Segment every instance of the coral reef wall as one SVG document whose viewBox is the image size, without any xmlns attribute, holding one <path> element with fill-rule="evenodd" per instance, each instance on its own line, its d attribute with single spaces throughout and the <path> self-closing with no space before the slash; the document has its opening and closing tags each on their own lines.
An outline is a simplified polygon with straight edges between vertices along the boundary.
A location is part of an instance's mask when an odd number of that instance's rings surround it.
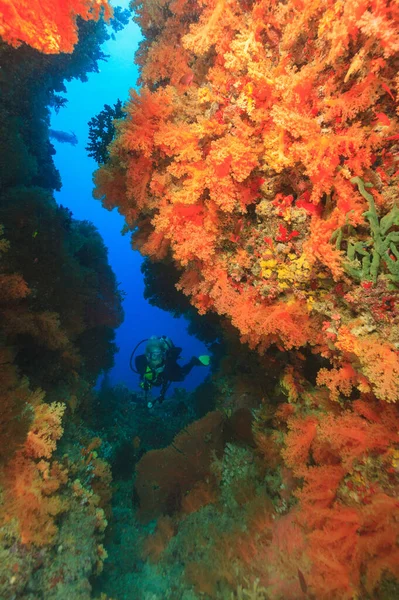
<svg viewBox="0 0 399 600">
<path fill-rule="evenodd" d="M 180 485 L 184 499 L 169 505 L 164 498 L 150 506 L 152 518 L 159 509 L 158 528 L 144 546 L 143 555 L 157 564 L 157 574 L 174 571 L 174 585 L 147 596 L 153 598 L 185 598 L 182 587 L 199 597 L 296 599 L 302 597 L 323 599 L 394 598 L 398 588 L 398 441 L 399 359 L 398 300 L 399 296 L 398 99 L 399 10 L 397 4 L 384 0 L 335 1 L 205 0 L 132 1 L 145 38 L 135 58 L 141 69 L 141 91 L 132 91 L 107 161 L 96 173 L 96 195 L 107 209 L 119 208 L 132 232 L 132 246 L 180 275 L 177 285 L 201 314 L 217 312 L 229 338 L 233 326 L 244 344 L 259 353 L 264 369 L 254 387 L 248 374 L 215 375 L 221 393 L 218 407 L 225 416 L 227 428 L 239 430 L 207 466 L 207 475 Z M 145 495 L 146 474 L 154 478 L 155 455 L 144 455 L 137 468 L 138 494 Z M 158 473 L 159 493 L 180 487 L 175 469 Z M 274 390 L 262 388 L 262 380 L 274 380 Z M 161 455 L 176 453 L 173 445 Z M 192 460 L 183 453 L 178 461 Z"/>
<path fill-rule="evenodd" d="M 397 311 L 398 258 L 397 159 L 397 94 L 398 12 L 393 3 L 365 1 L 344 6 L 338 2 L 287 3 L 218 1 L 200 2 L 134 2 L 145 37 L 136 59 L 141 68 L 142 90 L 133 93 L 111 149 L 111 160 L 96 173 L 97 195 L 108 209 L 117 206 L 133 230 L 133 245 L 146 255 L 160 260 L 169 253 L 183 272 L 178 285 L 201 313 L 213 310 L 228 317 L 241 334 L 241 339 L 262 352 L 273 343 L 287 349 L 307 345 L 330 360 L 333 371 L 320 373 L 320 382 L 329 387 L 333 396 L 342 386 L 343 368 L 350 364 L 353 371 L 343 392 L 349 394 L 353 387 L 375 393 L 379 399 L 390 402 L 398 400 Z"/>
<path fill-rule="evenodd" d="M 15 363 L 32 382 L 49 392 L 56 386 L 69 385 L 69 390 L 81 375 L 90 384 L 95 382 L 100 372 L 112 366 L 114 330 L 122 320 L 121 299 L 113 273 L 108 264 L 107 251 L 100 236 L 90 223 L 76 221 L 68 209 L 57 205 L 51 193 L 62 186 L 52 160 L 53 148 L 49 140 L 50 107 L 58 111 L 67 100 L 58 94 L 65 91 L 64 80 L 78 78 L 84 81 L 88 72 L 98 70 L 98 62 L 104 58 L 100 46 L 108 37 L 104 23 L 79 20 L 80 40 L 73 54 L 47 56 L 24 44 L 15 49 L 1 41 L 0 62 L 2 78 L 1 114 L 0 213 L 2 244 L 1 248 L 2 306 L 1 320 L 2 336 L 6 344 L 13 347 Z"/>
<path fill-rule="evenodd" d="M 100 572 L 106 553 L 102 544 L 109 511 L 111 473 L 109 465 L 99 456 L 101 443 L 86 431 L 80 419 L 80 409 L 90 401 L 93 386 L 100 373 L 113 366 L 114 330 L 122 320 L 121 297 L 100 235 L 90 223 L 75 220 L 69 210 L 56 204 L 51 191 L 60 188 L 61 182 L 52 160 L 54 150 L 49 140 L 50 107 L 60 109 L 66 100 L 57 94 L 65 90 L 63 82 L 74 78 L 85 79 L 88 72 L 98 70 L 98 61 L 104 57 L 99 46 L 108 36 L 103 20 L 97 21 L 103 8 L 110 17 L 106 2 L 31 2 L 0 2 L 0 71 L 1 83 L 0 116 L 0 460 L 0 595 L 3 600 L 40 598 L 88 600 L 91 596 L 90 578 Z M 48 54 L 71 51 L 76 43 L 74 54 Z"/>
</svg>

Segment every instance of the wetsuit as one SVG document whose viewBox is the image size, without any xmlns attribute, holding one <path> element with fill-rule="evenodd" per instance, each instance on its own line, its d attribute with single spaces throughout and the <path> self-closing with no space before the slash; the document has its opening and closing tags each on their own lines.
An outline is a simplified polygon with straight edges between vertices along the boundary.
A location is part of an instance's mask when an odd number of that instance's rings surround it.
<svg viewBox="0 0 399 600">
<path fill-rule="evenodd" d="M 162 370 L 156 368 L 151 369 L 144 354 L 136 357 L 135 362 L 135 366 L 137 371 L 140 375 L 143 389 L 151 389 L 152 386 L 161 386 L 160 396 L 157 400 L 161 404 L 165 398 L 165 394 L 170 383 L 183 381 L 193 367 L 201 364 L 197 357 L 192 357 L 188 363 L 182 366 L 176 363 L 182 349 L 174 346 L 167 354 Z"/>
</svg>

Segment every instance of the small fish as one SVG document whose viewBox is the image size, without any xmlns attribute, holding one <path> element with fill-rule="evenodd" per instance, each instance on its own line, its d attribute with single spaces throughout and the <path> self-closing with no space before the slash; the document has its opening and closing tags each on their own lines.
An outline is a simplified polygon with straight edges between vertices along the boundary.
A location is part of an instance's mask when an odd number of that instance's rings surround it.
<svg viewBox="0 0 399 600">
<path fill-rule="evenodd" d="M 300 585 L 301 589 L 304 594 L 307 594 L 307 591 L 308 587 L 304 576 L 301 570 L 298 567 L 297 571 Z"/>
<path fill-rule="evenodd" d="M 194 73 L 191 71 L 183 75 L 179 81 L 179 82 L 181 85 L 190 86 L 194 79 Z"/>
<path fill-rule="evenodd" d="M 389 94 L 392 99 L 395 100 L 395 98 L 387 84 L 384 84 L 386 83 L 380 81 L 381 85 L 385 91 Z"/>
<path fill-rule="evenodd" d="M 68 143 L 74 146 L 78 145 L 78 139 L 75 133 L 71 131 L 70 133 L 62 131 L 52 130 L 54 129 L 49 129 L 49 137 L 61 143 Z"/>
<path fill-rule="evenodd" d="M 385 126 L 390 126 L 390 120 L 385 113 L 377 113 L 376 115 L 377 119 L 377 123 L 380 123 Z"/>
</svg>

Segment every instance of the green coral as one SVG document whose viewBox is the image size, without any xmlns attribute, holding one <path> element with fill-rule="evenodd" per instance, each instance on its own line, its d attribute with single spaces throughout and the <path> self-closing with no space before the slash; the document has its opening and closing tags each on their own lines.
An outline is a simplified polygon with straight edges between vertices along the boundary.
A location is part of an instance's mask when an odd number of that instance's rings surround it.
<svg viewBox="0 0 399 600">
<path fill-rule="evenodd" d="M 399 231 L 389 231 L 394 226 L 399 226 L 399 208 L 395 205 L 382 219 L 378 218 L 373 196 L 365 189 L 372 187 L 372 183 L 366 183 L 359 177 L 353 177 L 350 181 L 358 186 L 359 191 L 369 204 L 369 210 L 364 213 L 370 224 L 371 236 L 364 241 L 347 241 L 347 256 L 349 261 L 344 264 L 345 271 L 354 278 L 361 281 L 368 280 L 376 283 L 381 270 L 381 260 L 385 264 L 389 272 L 385 277 L 395 283 L 399 283 L 399 251 L 397 247 L 399 240 Z M 340 250 L 343 234 L 343 230 L 339 229 L 332 235 L 332 240 L 336 239 L 336 247 Z M 361 266 L 355 265 L 361 261 Z"/>
</svg>

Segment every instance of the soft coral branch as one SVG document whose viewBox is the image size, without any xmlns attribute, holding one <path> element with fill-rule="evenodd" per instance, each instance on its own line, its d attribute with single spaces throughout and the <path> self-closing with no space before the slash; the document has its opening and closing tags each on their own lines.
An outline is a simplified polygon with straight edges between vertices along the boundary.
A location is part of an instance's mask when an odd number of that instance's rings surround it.
<svg viewBox="0 0 399 600">
<path fill-rule="evenodd" d="M 98 20 L 102 12 L 107 20 L 111 15 L 111 9 L 107 0 L 61 0 L 51 1 L 35 0 L 28 2 L 24 0 L 0 0 L 0 36 L 8 43 L 16 47 L 25 42 L 40 51 L 49 54 L 64 52 L 72 52 L 74 47 L 78 40 L 76 20 L 79 16 L 86 20 Z"/>
</svg>

